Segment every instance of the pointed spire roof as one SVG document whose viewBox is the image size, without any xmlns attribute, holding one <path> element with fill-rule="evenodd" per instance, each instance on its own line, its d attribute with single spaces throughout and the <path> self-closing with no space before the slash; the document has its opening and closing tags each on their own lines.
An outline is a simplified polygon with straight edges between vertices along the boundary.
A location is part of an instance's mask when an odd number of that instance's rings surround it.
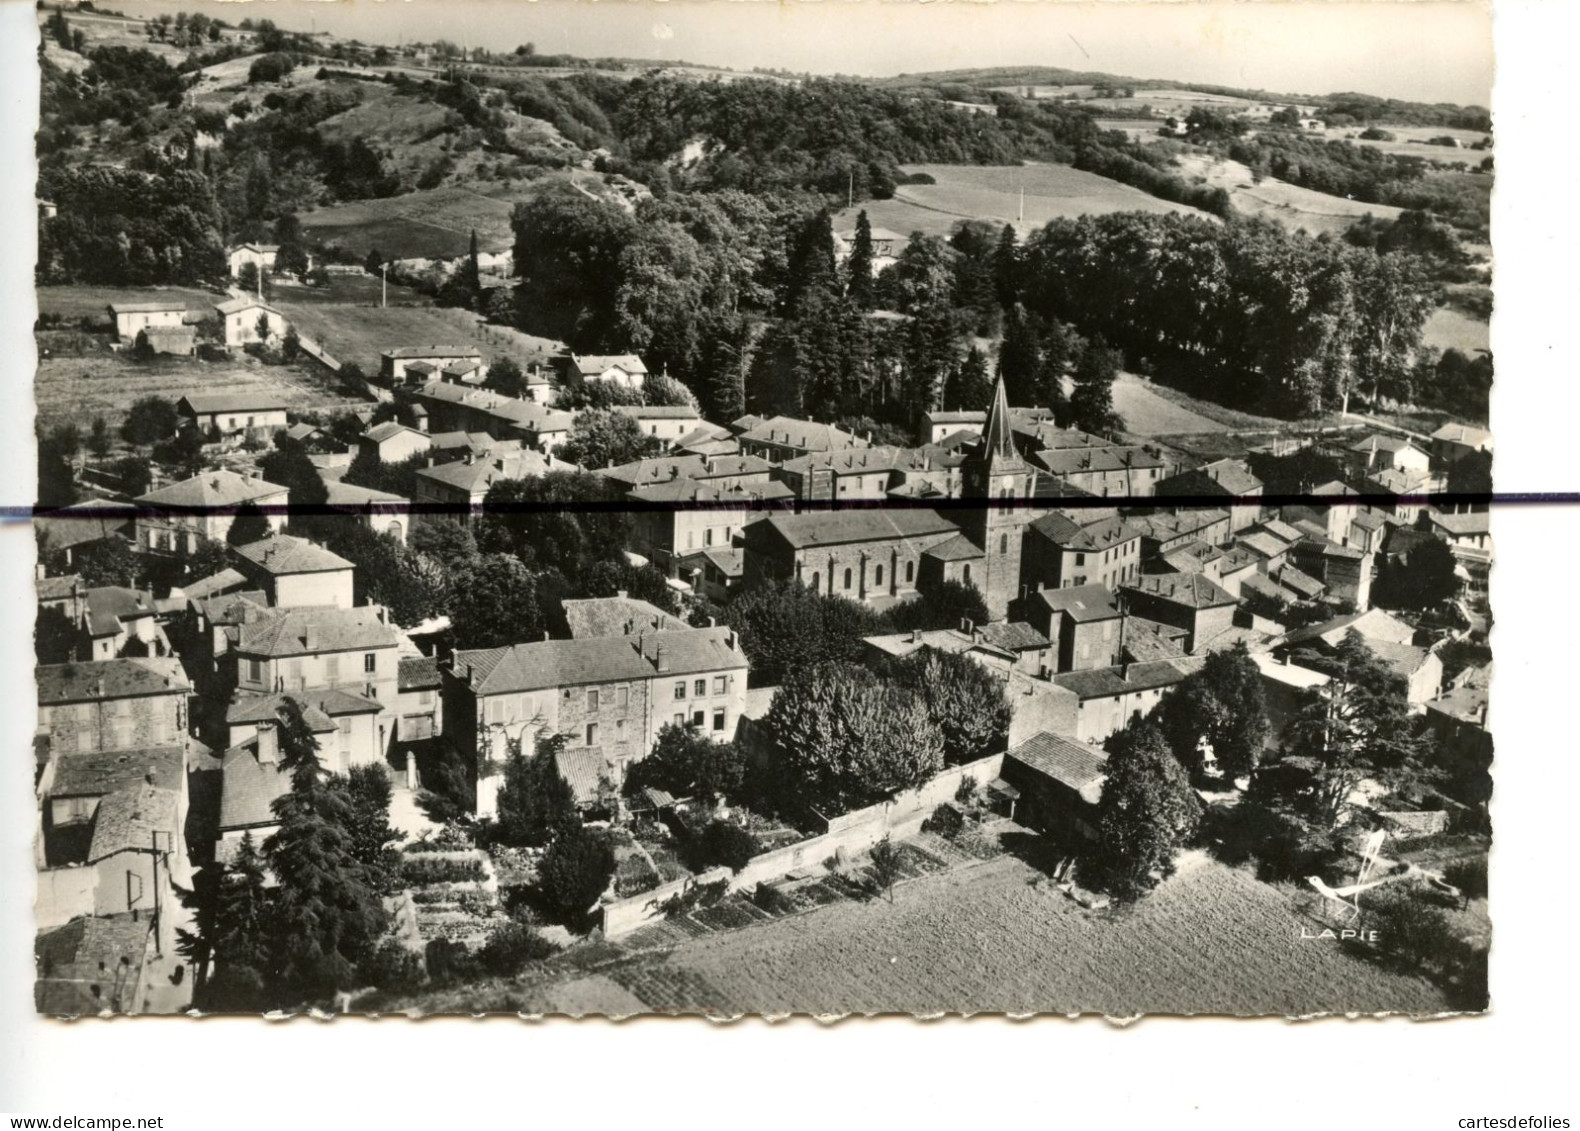
<svg viewBox="0 0 1580 1131">
<path fill-rule="evenodd" d="M 996 383 L 993 401 L 990 407 L 985 425 L 982 442 L 975 454 L 975 461 L 988 464 L 991 473 L 1013 470 L 1022 470 L 1026 466 L 1019 454 L 1014 441 L 1012 422 L 1003 380 L 1001 375 Z"/>
<path fill-rule="evenodd" d="M 986 445 L 992 454 L 1013 458 L 1017 454 L 1014 445 L 1006 393 L 1002 375 L 996 381 L 993 403 L 990 408 L 986 424 L 985 435 Z"/>
</svg>

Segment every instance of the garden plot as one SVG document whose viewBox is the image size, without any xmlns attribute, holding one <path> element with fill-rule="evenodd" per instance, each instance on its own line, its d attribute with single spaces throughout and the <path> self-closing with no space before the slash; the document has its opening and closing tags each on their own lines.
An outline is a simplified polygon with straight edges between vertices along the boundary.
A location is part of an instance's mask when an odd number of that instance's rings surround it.
<svg viewBox="0 0 1580 1131">
<path fill-rule="evenodd" d="M 435 849 L 421 841 L 402 852 L 401 875 L 415 913 L 418 936 L 425 943 L 441 938 L 476 948 L 486 940 L 491 930 L 506 918 L 498 897 L 498 880 L 487 854 L 474 849 Z"/>
</svg>

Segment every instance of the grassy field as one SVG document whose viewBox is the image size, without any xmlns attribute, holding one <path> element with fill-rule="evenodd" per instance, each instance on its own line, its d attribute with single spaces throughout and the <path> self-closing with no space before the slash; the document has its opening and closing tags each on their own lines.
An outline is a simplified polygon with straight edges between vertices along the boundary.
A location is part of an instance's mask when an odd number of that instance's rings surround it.
<svg viewBox="0 0 1580 1131">
<path fill-rule="evenodd" d="M 1490 326 L 1488 322 L 1451 307 L 1441 307 L 1430 315 L 1423 329 L 1422 344 L 1444 350 L 1452 348 L 1471 356 L 1490 349 Z"/>
<path fill-rule="evenodd" d="M 189 322 L 213 314 L 213 306 L 229 296 L 194 288 L 172 287 L 124 288 L 83 285 L 40 286 L 35 290 L 40 314 L 57 314 L 72 320 L 86 316 L 107 325 L 110 320 L 106 307 L 112 302 L 125 303 L 181 300 L 187 304 Z"/>
<path fill-rule="evenodd" d="M 1187 433 L 1205 433 L 1226 431 L 1233 427 L 1250 426 L 1223 417 L 1232 411 L 1191 398 L 1186 394 L 1145 381 L 1129 373 L 1121 373 L 1113 385 L 1114 408 L 1124 420 L 1126 432 L 1144 436 Z M 1243 414 L 1249 420 L 1261 420 Z"/>
<path fill-rule="evenodd" d="M 1164 201 L 1122 183 L 1066 166 L 1036 163 L 1023 166 L 970 166 L 924 165 L 904 167 L 906 172 L 924 172 L 935 178 L 934 185 L 905 185 L 898 188 L 892 201 L 869 201 L 860 206 L 866 210 L 873 225 L 908 235 L 915 230 L 930 235 L 946 235 L 963 219 L 983 219 L 998 223 L 1011 223 L 1029 231 L 1057 218 L 1125 211 L 1172 212 L 1204 215 L 1193 208 Z M 843 211 L 836 220 L 836 227 L 853 225 L 857 209 Z M 1022 187 L 1025 191 L 1024 223 L 1018 223 Z"/>
<path fill-rule="evenodd" d="M 502 1000 L 523 1011 L 621 1015 L 651 1011 L 735 1015 L 744 1013 L 997 1012 L 1022 1013 L 1188 1013 L 1306 1015 L 1322 1013 L 1441 1010 L 1443 995 L 1425 980 L 1394 974 L 1321 941 L 1299 939 L 1301 925 L 1315 925 L 1303 899 L 1257 881 L 1253 876 L 1193 853 L 1175 876 L 1130 912 L 1111 915 L 1088 913 L 1041 881 L 1043 873 L 1013 855 L 929 876 L 896 888 L 893 901 L 840 902 L 806 914 L 682 942 L 676 947 L 517 992 L 495 986 Z"/>
<path fill-rule="evenodd" d="M 275 280 L 273 297 L 276 302 L 300 306 L 339 305 L 354 305 L 377 306 L 381 303 L 382 281 L 378 276 L 366 275 L 332 276 L 328 285 L 323 287 L 298 285 L 282 280 Z M 433 300 L 413 289 L 390 281 L 387 290 L 387 301 L 390 306 L 429 306 Z"/>
<path fill-rule="evenodd" d="M 540 362 L 564 349 L 560 343 L 523 334 L 510 328 L 485 324 L 477 316 L 455 308 L 427 307 L 388 307 L 296 303 L 282 297 L 275 303 L 301 333 L 317 341 L 341 362 L 354 362 L 370 375 L 378 373 L 382 351 L 403 346 L 476 345 L 488 362 L 503 353 L 523 365 Z"/>
<path fill-rule="evenodd" d="M 1369 214 L 1382 219 L 1395 219 L 1403 209 L 1391 206 L 1354 201 L 1285 183 L 1269 176 L 1255 184 L 1249 169 L 1241 163 L 1198 154 L 1179 157 L 1179 166 L 1188 178 L 1203 177 L 1209 185 L 1229 190 L 1234 208 L 1242 214 L 1268 217 L 1293 230 L 1301 230 L 1313 235 L 1325 233 L 1338 236 L 1362 216 Z"/>
<path fill-rule="evenodd" d="M 142 396 L 159 395 L 173 400 L 192 392 L 215 393 L 245 389 L 278 392 L 291 408 L 305 408 L 345 402 L 345 395 L 334 390 L 317 366 L 265 366 L 250 359 L 208 363 L 192 359 L 164 359 L 146 363 L 133 361 L 124 353 L 111 353 L 107 348 L 86 353 L 43 353 L 57 335 L 39 334 L 41 355 L 35 382 L 35 396 L 39 425 L 45 429 L 71 421 L 85 430 L 95 416 L 102 416 L 115 428 L 131 404 Z"/>
<path fill-rule="evenodd" d="M 508 188 L 495 184 L 487 194 L 460 186 L 451 186 L 382 199 L 352 202 L 301 214 L 304 231 L 321 245 L 338 244 L 359 258 L 375 247 L 389 258 L 450 258 L 466 253 L 471 231 L 476 230 L 481 251 L 507 250 L 514 242 L 509 218 L 515 203 L 532 198 L 546 186 L 564 178 L 558 174 Z"/>
</svg>

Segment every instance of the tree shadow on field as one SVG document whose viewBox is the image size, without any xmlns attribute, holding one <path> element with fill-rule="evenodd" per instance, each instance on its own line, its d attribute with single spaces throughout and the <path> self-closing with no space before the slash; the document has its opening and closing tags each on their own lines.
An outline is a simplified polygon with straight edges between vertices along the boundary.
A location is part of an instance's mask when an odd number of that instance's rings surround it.
<svg viewBox="0 0 1580 1131">
<path fill-rule="evenodd" d="M 1055 838 L 1023 830 L 1007 830 L 1000 834 L 1000 843 L 1008 853 L 1047 877 L 1054 877 L 1068 858 L 1079 854 L 1075 846 L 1063 843 Z"/>
</svg>

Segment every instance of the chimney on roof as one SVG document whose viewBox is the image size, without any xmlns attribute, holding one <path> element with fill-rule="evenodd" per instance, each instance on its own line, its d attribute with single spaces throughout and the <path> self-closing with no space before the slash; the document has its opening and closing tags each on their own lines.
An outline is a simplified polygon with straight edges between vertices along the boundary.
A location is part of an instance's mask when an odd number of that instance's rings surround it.
<svg viewBox="0 0 1580 1131">
<path fill-rule="evenodd" d="M 1120 677 L 1122 681 L 1128 681 L 1129 671 L 1131 666 L 1130 662 L 1126 661 L 1120 664 Z"/>
<path fill-rule="evenodd" d="M 156 785 L 156 768 L 153 766 L 149 766 L 146 771 L 144 776 L 144 780 L 147 785 L 152 786 Z"/>
<path fill-rule="evenodd" d="M 975 627 L 973 621 L 968 618 L 962 618 L 960 622 L 959 629 L 961 633 L 969 636 L 973 633 Z"/>
<path fill-rule="evenodd" d="M 101 676 L 96 682 L 96 697 L 101 698 L 105 697 L 105 682 Z"/>
<path fill-rule="evenodd" d="M 727 634 L 725 638 L 725 642 L 728 649 L 732 652 L 736 650 L 738 638 L 736 634 L 732 628 Z"/>
<path fill-rule="evenodd" d="M 258 727 L 257 734 L 258 761 L 262 764 L 275 764 L 278 760 L 278 736 L 275 726 L 271 724 L 263 724 Z"/>
<path fill-rule="evenodd" d="M 304 629 L 304 647 L 309 651 L 315 651 L 316 649 L 319 637 L 318 628 L 316 624 L 309 622 Z"/>
<path fill-rule="evenodd" d="M 669 666 L 665 654 L 665 649 L 663 644 L 659 643 L 656 648 L 655 665 L 657 671 L 661 673 L 667 672 Z"/>
<path fill-rule="evenodd" d="M 910 642 L 914 644 L 920 644 L 922 640 L 922 630 L 918 627 L 914 627 L 910 633 Z"/>
</svg>

